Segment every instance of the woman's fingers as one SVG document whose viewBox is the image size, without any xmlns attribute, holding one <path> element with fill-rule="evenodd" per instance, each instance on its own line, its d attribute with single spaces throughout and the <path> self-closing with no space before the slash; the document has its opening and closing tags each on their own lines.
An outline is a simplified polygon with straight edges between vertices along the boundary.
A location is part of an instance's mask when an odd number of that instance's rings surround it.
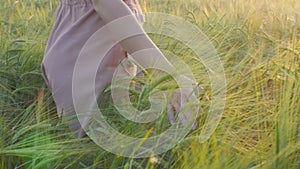
<svg viewBox="0 0 300 169">
<path fill-rule="evenodd" d="M 187 125 L 189 123 L 195 119 L 198 114 L 199 101 L 195 95 L 194 91 L 187 89 L 189 90 L 183 90 L 183 95 L 182 93 L 183 100 L 185 100 L 186 105 L 181 105 L 179 113 L 179 115 L 178 115 L 183 124 Z M 192 129 L 197 129 L 197 122 L 193 123 Z M 182 100 L 178 99 L 177 98 L 177 102 Z M 188 108 L 187 109 L 187 110 L 184 109 Z M 186 106 L 188 107 L 185 107 Z"/>
<path fill-rule="evenodd" d="M 196 96 L 200 91 L 201 93 L 202 88 L 201 87 L 196 89 L 198 91 L 194 91 L 190 89 L 184 89 L 180 91 L 179 89 L 173 92 L 172 96 L 167 106 L 168 108 L 168 112 L 169 120 L 172 125 L 175 124 L 176 120 L 176 115 L 178 116 L 182 124 L 185 125 L 189 124 L 191 121 L 195 119 L 201 109 L 199 107 L 200 102 Z M 192 126 L 193 131 L 194 130 L 198 128 L 198 126 L 196 122 L 194 122 Z M 180 101 L 184 100 L 185 101 L 185 105 L 181 105 L 184 104 Z"/>
<path fill-rule="evenodd" d="M 174 113 L 175 113 L 173 109 L 173 106 L 170 104 L 168 104 L 167 108 L 168 106 L 168 115 L 170 124 L 173 124 L 171 125 L 175 124 L 175 117 Z"/>
</svg>

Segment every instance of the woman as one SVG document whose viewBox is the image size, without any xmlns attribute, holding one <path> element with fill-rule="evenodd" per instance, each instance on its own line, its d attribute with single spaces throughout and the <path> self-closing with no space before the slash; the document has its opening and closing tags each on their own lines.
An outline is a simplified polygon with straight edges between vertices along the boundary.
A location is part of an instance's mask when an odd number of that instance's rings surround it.
<svg viewBox="0 0 300 169">
<path fill-rule="evenodd" d="M 58 7 L 54 25 L 46 47 L 44 58 L 41 65 L 42 74 L 45 81 L 52 93 L 57 109 L 59 116 L 68 117 L 74 116 L 76 115 L 73 104 L 72 95 L 72 76 L 75 63 L 82 48 L 85 43 L 93 34 L 107 23 L 119 18 L 129 15 L 135 16 L 138 18 L 129 26 L 141 29 L 140 23 L 144 21 L 139 3 L 135 0 L 60 0 L 60 3 Z M 100 92 L 110 83 L 115 69 L 118 63 L 126 57 L 126 52 L 131 53 L 144 49 L 157 47 L 145 33 L 140 35 L 128 38 L 112 48 L 108 54 L 106 55 L 102 65 L 98 70 L 96 79 L 97 89 Z M 77 137 L 81 137 L 85 134 L 77 119 L 69 120 L 68 119 L 70 128 L 75 134 Z M 135 74 L 135 66 L 129 65 L 130 74 Z"/>
</svg>

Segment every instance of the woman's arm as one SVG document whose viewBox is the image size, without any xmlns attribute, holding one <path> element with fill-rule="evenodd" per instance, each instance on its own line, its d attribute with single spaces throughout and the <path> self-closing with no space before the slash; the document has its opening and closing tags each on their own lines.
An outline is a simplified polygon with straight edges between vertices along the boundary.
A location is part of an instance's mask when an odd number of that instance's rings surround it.
<svg viewBox="0 0 300 169">
<path fill-rule="evenodd" d="M 130 54 L 145 49 L 153 48 L 159 51 L 154 53 L 161 55 L 154 58 L 146 57 L 142 58 L 142 62 L 146 63 L 151 64 L 154 60 L 159 62 L 160 61 L 164 63 L 163 65 L 167 67 L 172 68 L 172 66 L 144 31 L 143 29 L 127 5 L 121 0 L 92 0 L 95 9 L 102 19 L 107 23 L 111 22 L 126 16 L 130 16 L 130 23 L 125 23 L 119 27 L 113 27 L 111 30 L 116 39 L 123 39 L 122 35 L 126 34 L 130 35 L 132 32 L 132 30 L 136 30 L 141 35 L 134 36 L 126 39 L 120 42 L 123 48 Z M 183 123 L 188 123 L 189 119 L 193 119 L 194 116 L 197 111 L 193 111 L 189 110 L 188 112 L 184 113 L 180 113 L 179 116 Z M 192 92 L 192 89 L 187 88 L 189 89 L 185 89 L 185 96 L 184 94 L 185 99 L 192 100 L 197 99 L 193 92 L 191 96 L 187 96 Z M 182 76 L 187 80 L 183 80 L 189 82 L 191 81 L 188 77 Z M 176 98 L 177 101 L 180 101 L 180 98 Z M 177 107 L 179 113 L 180 107 Z M 175 112 L 169 112 L 171 114 Z"/>
<path fill-rule="evenodd" d="M 138 32 L 143 32 L 143 34 L 142 34 L 128 38 L 121 42 L 122 47 L 130 54 L 140 50 L 151 48 L 157 48 L 156 46 L 144 31 L 135 16 L 127 5 L 121 0 L 92 0 L 94 7 L 96 11 L 105 22 L 108 23 L 126 16 L 132 16 L 132 18 L 130 18 L 130 25 L 125 25 L 121 28 L 120 28 L 118 32 L 118 28 L 114 29 L 112 32 L 117 39 L 121 39 L 118 36 L 120 32 L 120 30 L 125 33 L 127 33 L 123 31 L 128 31 L 128 33 L 133 29 L 138 30 Z"/>
</svg>

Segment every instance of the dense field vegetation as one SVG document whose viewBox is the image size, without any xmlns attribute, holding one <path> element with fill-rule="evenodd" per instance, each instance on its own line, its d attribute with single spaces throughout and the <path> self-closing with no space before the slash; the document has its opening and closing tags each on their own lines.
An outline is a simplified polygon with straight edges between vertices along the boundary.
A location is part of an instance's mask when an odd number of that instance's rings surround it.
<svg viewBox="0 0 300 169">
<path fill-rule="evenodd" d="M 300 2 L 296 0 L 158 0 L 140 0 L 144 10 L 150 12 L 156 11 L 180 16 L 199 27 L 209 38 L 217 50 L 225 69 L 227 84 L 226 106 L 220 124 L 212 136 L 207 142 L 199 143 L 197 136 L 200 132 L 208 111 L 209 102 L 202 98 L 203 112 L 198 119 L 200 128 L 191 132 L 187 138 L 171 150 L 165 153 L 151 158 L 137 159 L 124 158 L 104 151 L 87 138 L 75 139 L 69 131 L 64 121 L 58 118 L 53 100 L 41 76 L 40 65 L 48 36 L 51 29 L 57 4 L 57 0 L 0 0 L 0 130 L 0 169 L 13 168 L 165 168 L 223 168 L 279 168 L 287 168 L 296 169 L 300 167 L 300 15 Z M 153 36 L 154 40 L 160 48 L 171 51 L 188 63 L 196 78 L 204 88 L 201 95 L 210 96 L 210 82 L 203 68 L 202 63 L 193 59 L 193 53 L 183 49 L 174 40 Z M 112 117 L 111 122 L 124 129 L 124 133 L 137 135 L 140 133 L 129 133 L 137 126 L 132 123 L 125 123 L 117 113 L 107 115 Z M 109 98 L 103 109 L 108 112 L 115 111 Z"/>
</svg>

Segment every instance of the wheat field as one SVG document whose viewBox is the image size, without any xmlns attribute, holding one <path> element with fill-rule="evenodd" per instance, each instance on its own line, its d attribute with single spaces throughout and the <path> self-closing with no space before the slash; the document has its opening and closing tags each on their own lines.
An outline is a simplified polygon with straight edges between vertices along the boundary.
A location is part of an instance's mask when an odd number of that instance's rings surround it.
<svg viewBox="0 0 300 169">
<path fill-rule="evenodd" d="M 144 12 L 161 12 L 178 16 L 197 26 L 210 40 L 216 49 L 224 67 L 227 84 L 226 99 L 226 105 L 220 122 L 216 130 L 206 142 L 200 144 L 196 136 L 200 133 L 208 112 L 209 102 L 205 99 L 201 99 L 203 112 L 197 119 L 200 128 L 193 131 L 175 147 L 165 153 L 147 158 L 128 158 L 112 154 L 102 149 L 86 137 L 81 139 L 75 139 L 69 130 L 65 121 L 57 117 L 55 106 L 49 90 L 46 86 L 41 76 L 40 65 L 45 47 L 54 19 L 57 0 L 0 0 L 0 134 L 0 169 L 23 168 L 52 168 L 87 168 L 92 169 L 101 168 L 108 169 L 125 168 L 202 169 L 272 169 L 300 169 L 300 1 L 294 0 L 140 0 Z M 171 51 L 184 60 L 190 67 L 195 77 L 204 89 L 199 97 L 210 96 L 211 92 L 210 81 L 201 62 L 194 59 L 194 54 L 188 50 L 181 50 L 185 47 L 175 40 L 159 36 L 150 35 L 159 48 Z M 106 101 L 102 106 L 104 111 L 111 124 L 126 134 L 134 136 L 149 137 L 144 133 L 150 130 L 154 136 L 169 125 L 166 119 L 148 126 L 141 126 L 142 132 L 132 132 L 139 125 L 124 120 L 113 107 L 108 89 L 104 97 Z M 152 77 L 152 81 L 157 80 L 149 75 L 148 82 Z M 132 102 L 140 102 L 133 99 Z"/>
</svg>

